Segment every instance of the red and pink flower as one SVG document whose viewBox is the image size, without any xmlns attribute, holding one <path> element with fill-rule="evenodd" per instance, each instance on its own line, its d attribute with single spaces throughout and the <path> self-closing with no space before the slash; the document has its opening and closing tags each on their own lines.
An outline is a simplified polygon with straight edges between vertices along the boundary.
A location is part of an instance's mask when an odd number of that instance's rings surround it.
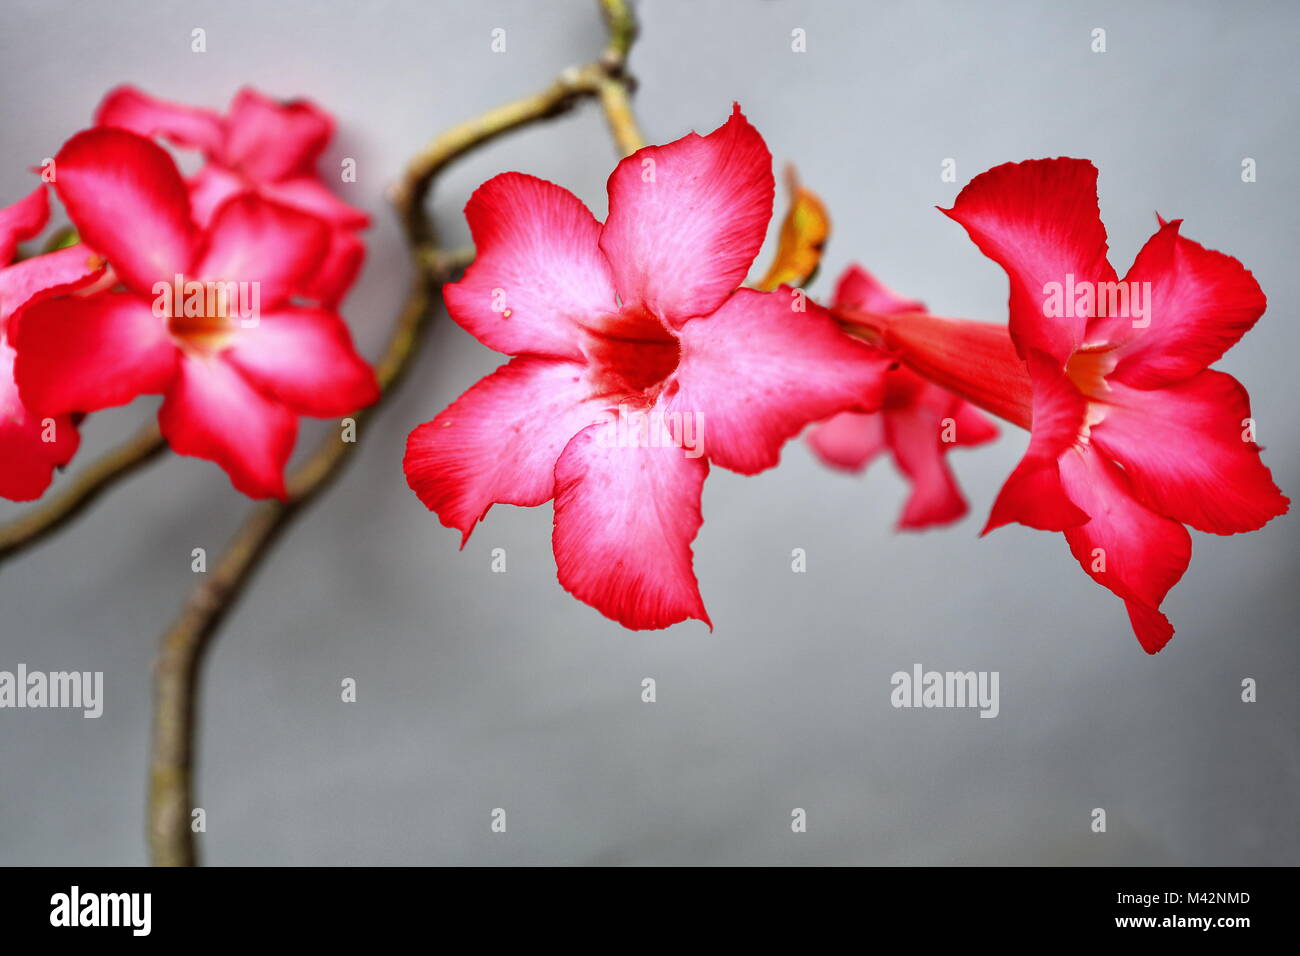
<svg viewBox="0 0 1300 956">
<path fill-rule="evenodd" d="M 806 439 L 823 463 L 835 468 L 858 473 L 884 450 L 889 450 L 898 468 L 911 484 L 911 493 L 898 521 L 899 529 L 918 530 L 955 521 L 967 513 L 968 506 L 947 463 L 945 454 L 954 447 L 971 447 L 991 441 L 1000 434 L 996 425 L 968 402 L 900 364 L 883 369 L 883 398 L 878 412 L 845 411 L 811 428 Z M 898 296 L 860 266 L 853 265 L 842 274 L 834 293 L 832 311 L 856 310 L 894 317 L 926 312 L 923 303 Z"/>
<path fill-rule="evenodd" d="M 1083 160 L 1055 159 L 1002 165 L 973 179 L 947 212 L 1010 277 L 1010 337 L 996 326 L 930 316 L 846 318 L 874 325 L 889 349 L 917 372 L 1032 432 L 1027 451 L 998 496 L 985 531 L 1010 522 L 1062 533 L 1085 572 L 1124 600 L 1138 640 L 1150 654 L 1162 649 L 1174 632 L 1159 606 L 1189 564 L 1191 544 L 1186 527 L 1224 535 L 1258 529 L 1289 507 L 1260 458 L 1247 392 L 1233 377 L 1208 368 L 1258 320 L 1266 300 L 1253 276 L 1237 260 L 1180 236 L 1180 221 L 1161 222 L 1121 281 L 1107 259 L 1107 237 L 1098 212 L 1095 166 Z"/>
<path fill-rule="evenodd" d="M 572 594 L 628 628 L 661 628 L 692 617 L 709 623 L 694 574 L 691 544 L 701 523 L 700 496 L 711 463 L 748 475 L 776 465 L 782 444 L 809 423 L 846 409 L 879 402 L 882 357 L 840 333 L 825 311 L 785 286 L 771 293 L 739 288 L 765 237 L 774 191 L 770 152 L 737 107 L 730 120 L 715 132 L 643 149 L 620 162 L 608 182 L 609 216 L 602 225 L 571 192 L 519 172 L 499 175 L 479 188 L 465 209 L 479 254 L 464 278 L 443 290 L 450 315 L 486 346 L 517 357 L 471 388 L 445 411 L 409 435 L 405 464 L 408 483 L 424 503 L 465 539 L 494 503 L 536 506 L 555 499 L 553 543 L 560 583 Z"/>
<path fill-rule="evenodd" d="M 305 99 L 277 102 L 248 87 L 238 91 L 224 117 L 214 111 L 159 100 L 127 85 L 109 92 L 96 114 L 96 125 L 126 129 L 147 137 L 161 137 L 182 148 L 201 151 L 208 161 L 188 183 L 192 215 L 200 226 L 207 227 L 218 209 L 231 197 L 251 193 L 317 217 L 329 226 L 327 251 L 318 269 L 305 276 L 296 290 L 331 307 L 341 299 L 359 273 L 366 249 L 354 232 L 370 225 L 367 214 L 339 200 L 319 180 L 316 167 L 320 156 L 334 134 L 333 117 Z"/>
<path fill-rule="evenodd" d="M 330 245 L 329 230 L 319 219 L 245 191 L 220 204 L 204 229 L 192 222 L 189 193 L 171 157 L 151 140 L 121 129 L 97 128 L 74 135 L 55 158 L 55 187 L 83 241 L 108 259 L 113 282 L 28 302 L 11 319 L 10 340 L 16 349 L 15 376 L 24 405 L 38 416 L 57 416 L 121 405 L 146 392 L 164 394 L 158 424 L 174 451 L 218 462 L 239 490 L 253 497 L 284 496 L 283 470 L 295 442 L 298 415 L 333 417 L 372 403 L 379 391 L 371 369 L 355 352 L 346 325 L 331 309 L 293 304 L 289 297 L 317 267 Z"/>
</svg>

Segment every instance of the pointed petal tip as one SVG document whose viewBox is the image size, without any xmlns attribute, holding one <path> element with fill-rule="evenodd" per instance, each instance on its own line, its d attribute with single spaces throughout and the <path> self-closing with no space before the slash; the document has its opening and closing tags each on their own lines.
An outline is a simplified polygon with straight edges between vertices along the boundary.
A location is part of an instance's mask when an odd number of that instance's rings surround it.
<svg viewBox="0 0 1300 956">
<path fill-rule="evenodd" d="M 1133 631 L 1142 649 L 1149 655 L 1155 655 L 1165 648 L 1173 637 L 1175 629 L 1164 614 L 1157 608 L 1153 608 L 1131 600 L 1125 602 Z"/>
</svg>

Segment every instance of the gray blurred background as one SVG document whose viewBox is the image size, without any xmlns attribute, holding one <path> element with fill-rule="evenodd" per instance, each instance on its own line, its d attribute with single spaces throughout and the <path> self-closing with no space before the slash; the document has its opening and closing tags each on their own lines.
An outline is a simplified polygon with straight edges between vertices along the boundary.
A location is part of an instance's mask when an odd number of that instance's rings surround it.
<svg viewBox="0 0 1300 956">
<path fill-rule="evenodd" d="M 976 538 L 993 497 L 1026 443 L 1011 425 L 996 445 L 951 456 L 973 510 L 960 525 L 919 535 L 892 532 L 906 488 L 887 462 L 856 478 L 828 472 L 792 442 L 779 468 L 749 479 L 715 468 L 705 488 L 695 567 L 716 631 L 694 621 L 663 632 L 627 632 L 560 590 L 549 546 L 551 508 L 495 508 L 464 550 L 406 488 L 400 465 L 405 436 L 502 361 L 442 316 L 407 385 L 378 419 L 344 480 L 289 534 L 214 644 L 204 679 L 197 802 L 207 810 L 206 861 L 215 864 L 1298 864 L 1297 528 L 1292 514 L 1249 536 L 1195 536 L 1193 566 L 1164 605 L 1179 634 L 1156 658 L 1138 648 L 1119 600 L 1086 579 L 1059 536 L 1013 527 Z M 643 32 L 632 57 L 638 116 L 653 143 L 718 126 L 738 99 L 781 163 L 791 159 L 829 205 L 836 225 L 816 294 L 854 259 L 943 314 L 1005 319 L 1006 277 L 935 207 L 974 175 L 1002 161 L 1071 154 L 1096 160 L 1113 261 L 1122 272 L 1162 215 L 1185 217 L 1184 234 L 1242 259 L 1269 295 L 1269 313 L 1220 366 L 1246 382 L 1277 484 L 1298 491 L 1297 308 L 1297 8 L 1293 3 L 895 3 L 654 0 L 640 5 Z M 445 126 L 539 87 L 601 48 L 603 30 L 593 2 L 74 3 L 20 0 L 0 12 L 0 199 L 10 203 L 32 187 L 31 168 L 86 124 L 105 90 L 124 81 L 176 100 L 222 108 L 240 84 L 318 100 L 341 124 L 323 169 L 355 156 L 360 178 L 341 195 L 375 214 L 368 264 L 344 311 L 368 355 L 375 356 L 407 288 L 408 266 L 383 194 L 414 150 Z M 151 660 L 159 637 L 192 585 L 191 548 L 217 553 L 249 507 L 214 464 L 170 456 L 113 492 L 73 527 L 0 571 L 0 668 L 104 670 L 107 708 L 99 721 L 68 711 L 0 710 L 0 864 L 142 864 Z M 470 190 L 498 170 L 521 169 L 567 185 L 602 218 L 614 152 L 598 109 L 589 103 L 567 117 L 510 137 L 452 170 L 434 198 L 437 221 L 452 241 L 469 239 L 459 212 Z M 1001 715 L 891 709 L 889 676 L 913 665 L 1001 672 Z M 130 433 L 157 405 L 147 400 L 90 419 L 74 470 Z M 1089 832 L 1091 808 L 1107 808 L 1108 833 Z M 508 810 L 508 833 L 489 832 L 492 808 Z M 207 29 L 208 53 L 190 53 L 192 28 Z M 1242 678 L 1258 680 L 1258 703 L 1240 702 Z M 807 810 L 808 833 L 791 833 L 791 808 Z M 641 703 L 642 678 L 657 679 L 658 703 Z M 490 573 L 491 550 L 506 549 L 508 573 Z M 1258 161 L 1258 182 L 1240 181 L 1242 157 Z M 794 547 L 807 549 L 808 573 L 790 572 Z M 339 701 L 343 678 L 357 679 L 357 703 Z M 507 29 L 507 53 L 489 51 L 494 27 Z M 1107 30 L 1107 53 L 1090 51 L 1092 28 Z M 792 29 L 807 31 L 807 53 L 791 53 Z M 944 158 L 957 160 L 957 183 L 940 181 Z"/>
</svg>

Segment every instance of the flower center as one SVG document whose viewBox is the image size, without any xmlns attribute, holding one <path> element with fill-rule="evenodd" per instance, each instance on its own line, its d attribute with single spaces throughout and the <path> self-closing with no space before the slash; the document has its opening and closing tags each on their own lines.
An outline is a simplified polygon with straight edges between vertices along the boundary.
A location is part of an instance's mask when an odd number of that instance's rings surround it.
<svg viewBox="0 0 1300 956">
<path fill-rule="evenodd" d="M 1086 347 L 1077 351 L 1068 358 L 1066 365 L 1066 374 L 1081 393 L 1090 398 L 1104 400 L 1109 390 L 1104 378 L 1114 368 L 1115 362 L 1113 350 L 1108 347 Z"/>
<path fill-rule="evenodd" d="M 179 274 L 171 284 L 159 283 L 155 285 L 154 312 L 166 320 L 168 331 L 178 344 L 193 350 L 210 353 L 219 351 L 232 344 L 239 317 L 244 313 L 240 284 L 230 282 L 185 280 Z"/>
<path fill-rule="evenodd" d="M 592 366 L 592 378 L 597 394 L 618 401 L 635 401 L 653 404 L 678 366 L 681 356 L 679 338 L 655 316 L 642 310 L 626 311 L 605 316 L 598 325 L 586 327 L 584 349 Z"/>
<path fill-rule="evenodd" d="M 1082 348 L 1071 355 L 1066 364 L 1066 374 L 1074 385 L 1088 400 L 1084 421 L 1080 427 L 1080 437 L 1087 439 L 1092 428 L 1105 418 L 1110 390 L 1105 377 L 1114 369 L 1117 360 L 1113 349 L 1108 346 Z"/>
</svg>

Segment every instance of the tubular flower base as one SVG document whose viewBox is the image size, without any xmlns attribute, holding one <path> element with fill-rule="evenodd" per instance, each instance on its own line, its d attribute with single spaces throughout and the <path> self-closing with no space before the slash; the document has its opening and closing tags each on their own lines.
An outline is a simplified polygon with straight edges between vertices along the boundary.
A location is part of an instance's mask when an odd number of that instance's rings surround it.
<svg viewBox="0 0 1300 956">
<path fill-rule="evenodd" d="M 708 136 L 689 135 L 668 145 L 645 147 L 622 161 L 609 179 L 609 217 L 602 226 L 571 192 L 521 173 L 504 173 L 481 186 L 465 209 L 479 255 L 463 279 L 443 290 L 450 316 L 487 346 L 518 357 L 473 387 L 438 417 L 410 433 L 405 462 L 407 481 L 422 501 L 465 540 L 492 504 L 555 505 L 553 544 L 561 584 L 572 594 L 630 629 L 662 628 L 691 617 L 709 623 L 692 568 L 691 543 L 701 523 L 700 492 L 711 463 L 750 475 L 777 464 L 781 445 L 807 424 L 845 409 L 879 407 L 881 368 L 890 360 L 840 334 L 826 312 L 787 287 L 768 293 L 738 288 L 761 246 L 774 203 L 771 158 L 763 141 L 737 108 L 727 123 Z"/>
<path fill-rule="evenodd" d="M 1150 654 L 1159 651 L 1175 633 L 1159 606 L 1189 565 L 1191 545 L 1186 527 L 1225 535 L 1258 529 L 1289 507 L 1259 456 L 1247 392 L 1233 377 L 1208 368 L 1264 313 L 1265 298 L 1254 278 L 1237 260 L 1183 238 L 1179 221 L 1161 222 L 1121 281 L 1107 260 L 1106 235 L 1098 214 L 1095 167 L 1083 160 L 1058 159 L 1006 164 L 974 178 L 946 213 L 962 225 L 981 249 L 1008 272 L 1011 287 L 1009 337 L 996 326 L 927 316 L 891 317 L 847 310 L 840 320 L 867 329 L 913 370 L 1032 432 L 1028 449 L 994 504 L 985 532 L 1010 522 L 1062 533 L 1085 572 L 1124 600 L 1138 641 Z"/>
</svg>

